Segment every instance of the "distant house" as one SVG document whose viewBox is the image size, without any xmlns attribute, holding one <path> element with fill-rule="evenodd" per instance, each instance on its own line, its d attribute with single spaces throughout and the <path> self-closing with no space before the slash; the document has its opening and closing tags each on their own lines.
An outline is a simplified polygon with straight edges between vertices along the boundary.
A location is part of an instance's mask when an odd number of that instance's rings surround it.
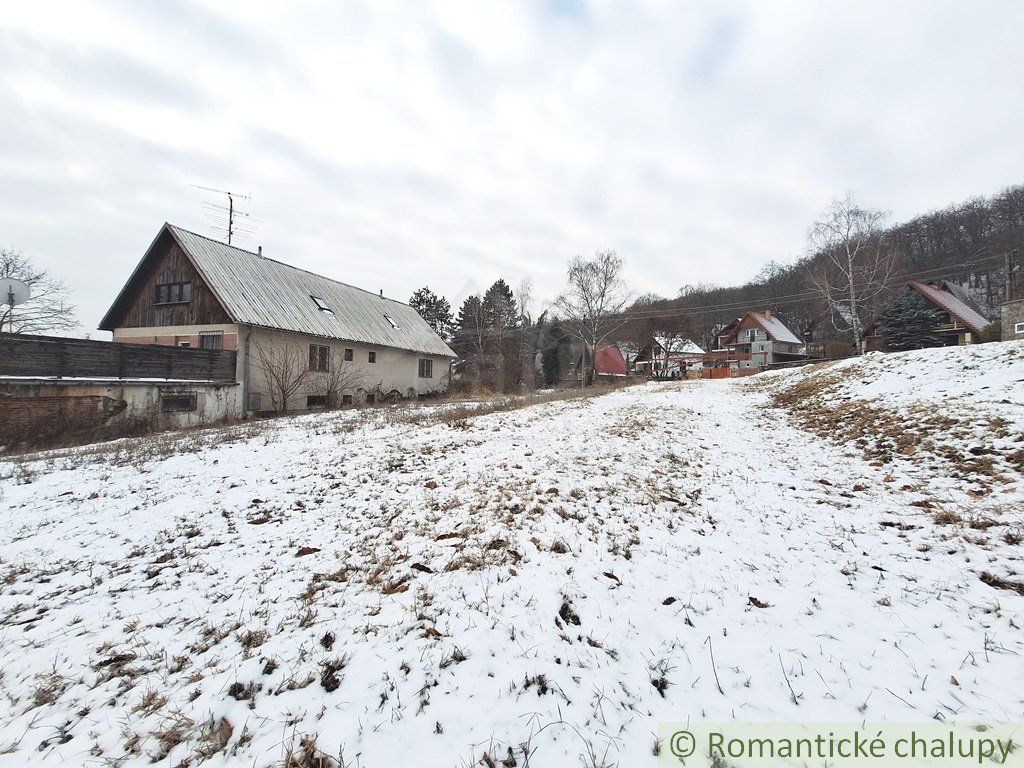
<svg viewBox="0 0 1024 768">
<path fill-rule="evenodd" d="M 971 344 L 981 342 L 982 332 L 991 323 L 963 288 L 946 280 L 931 284 L 909 281 L 900 296 L 895 301 L 910 294 L 914 294 L 924 300 L 924 305 L 933 307 L 937 314 L 937 322 L 930 330 L 935 342 L 924 346 L 951 346 Z M 890 348 L 880 316 L 874 320 L 864 329 L 862 351 L 886 351 Z"/>
<path fill-rule="evenodd" d="M 242 388 L 243 409 L 248 411 L 301 409 L 425 394 L 447 389 L 453 352 L 410 305 L 348 285 L 165 223 L 99 325 L 100 329 L 111 331 L 116 342 L 237 350 L 236 377 Z"/>
<path fill-rule="evenodd" d="M 725 342 L 743 318 L 737 318 L 726 324 L 718 324 L 713 330 L 712 335 L 711 352 L 720 351 L 728 351 Z"/>
<path fill-rule="evenodd" d="M 1005 299 L 1000 308 L 1001 330 L 1001 340 L 1005 341 L 1014 340 L 1024 340 L 1024 262 L 1018 253 L 1007 257 L 1005 284 Z"/>
<path fill-rule="evenodd" d="M 624 377 L 628 375 L 627 365 L 619 347 L 615 345 L 597 347 L 594 363 L 595 363 L 595 372 L 598 377 Z"/>
<path fill-rule="evenodd" d="M 628 341 L 620 341 L 616 343 L 626 365 L 627 371 L 631 373 L 635 372 L 635 364 L 641 351 L 636 343 Z"/>
<path fill-rule="evenodd" d="M 595 355 L 593 346 L 586 345 L 587 354 L 586 361 L 589 378 L 591 372 L 589 366 L 593 366 L 593 376 L 599 379 L 606 379 L 616 377 L 625 377 L 629 375 L 628 367 L 621 351 L 617 345 L 599 346 Z M 582 378 L 584 367 L 584 343 L 578 339 L 566 337 L 559 342 L 560 350 L 560 373 L 559 380 L 564 383 L 579 382 Z"/>
<path fill-rule="evenodd" d="M 706 358 L 706 364 L 736 368 L 741 374 L 757 371 L 780 363 L 801 361 L 807 358 L 803 342 L 769 309 L 759 312 L 749 312 L 719 334 L 720 348 Z"/>
<path fill-rule="evenodd" d="M 687 374 L 699 373 L 702 367 L 705 350 L 690 339 L 656 334 L 648 345 L 644 346 L 638 354 L 633 369 L 640 374 L 662 379 L 686 378 Z"/>
<path fill-rule="evenodd" d="M 1024 298 L 1007 301 L 1001 305 L 1001 339 L 1005 341 L 1014 340 L 1024 340 Z"/>
</svg>

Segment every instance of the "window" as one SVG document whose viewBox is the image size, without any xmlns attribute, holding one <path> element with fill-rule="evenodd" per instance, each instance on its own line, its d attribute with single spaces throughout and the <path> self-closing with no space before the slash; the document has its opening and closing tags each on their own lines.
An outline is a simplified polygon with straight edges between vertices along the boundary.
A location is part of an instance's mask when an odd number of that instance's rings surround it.
<svg viewBox="0 0 1024 768">
<path fill-rule="evenodd" d="M 161 412 L 191 412 L 196 410 L 197 404 L 197 397 L 196 393 L 174 393 L 161 396 Z"/>
<path fill-rule="evenodd" d="M 387 321 L 394 329 L 398 329 L 400 327 L 395 320 L 390 316 L 385 314 L 384 317 Z"/>
<path fill-rule="evenodd" d="M 748 341 L 752 342 L 756 339 L 757 331 L 755 328 L 747 329 Z"/>
<path fill-rule="evenodd" d="M 155 289 L 154 304 L 160 304 L 187 303 L 191 301 L 191 282 L 176 282 L 172 283 L 156 284 Z"/>
<path fill-rule="evenodd" d="M 191 342 L 187 341 L 179 341 L 178 343 L 178 347 L 183 348 L 190 348 L 191 346 Z"/>
<path fill-rule="evenodd" d="M 348 394 L 346 395 L 342 395 L 342 405 L 351 405 L 353 401 L 352 395 Z"/>
<path fill-rule="evenodd" d="M 372 350 L 368 352 L 368 362 L 371 363 L 375 363 L 377 362 L 376 357 L 376 351 Z"/>
<path fill-rule="evenodd" d="M 223 331 L 215 332 L 200 332 L 200 348 L 207 349 L 219 350 L 223 349 Z"/>
<path fill-rule="evenodd" d="M 306 408 L 318 408 L 327 407 L 328 403 L 328 397 L 325 395 L 309 395 L 306 399 Z"/>
<path fill-rule="evenodd" d="M 250 392 L 248 395 L 248 410 L 255 411 L 260 411 L 262 404 L 262 395 L 258 392 Z"/>
<path fill-rule="evenodd" d="M 1014 334 L 1024 334 L 1024 323 L 1016 323 L 1014 329 Z"/>
<path fill-rule="evenodd" d="M 316 305 L 319 310 L 326 313 L 333 314 L 332 310 L 323 298 L 314 295 L 310 295 L 310 297 Z"/>
<path fill-rule="evenodd" d="M 432 359 L 419 359 L 419 378 L 432 378 Z"/>
<path fill-rule="evenodd" d="M 349 362 L 353 361 L 354 357 L 353 349 L 347 347 L 344 351 L 344 361 Z"/>
<path fill-rule="evenodd" d="M 371 404 L 376 402 L 376 395 L 374 394 L 367 394 L 366 397 L 366 403 Z"/>
<path fill-rule="evenodd" d="M 316 371 L 329 371 L 330 348 L 328 346 L 314 345 L 310 345 L 309 350 L 309 370 Z"/>
</svg>

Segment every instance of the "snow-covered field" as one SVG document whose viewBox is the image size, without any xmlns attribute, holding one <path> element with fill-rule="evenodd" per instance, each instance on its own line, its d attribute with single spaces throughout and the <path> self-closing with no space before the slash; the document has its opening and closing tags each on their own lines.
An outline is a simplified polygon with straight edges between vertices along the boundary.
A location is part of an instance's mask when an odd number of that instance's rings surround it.
<svg viewBox="0 0 1024 768">
<path fill-rule="evenodd" d="M 653 765 L 658 721 L 1024 720 L 1024 549 L 1024 479 L 1015 458 L 1024 446 L 1024 343 L 892 355 L 742 380 L 648 384 L 597 397 L 439 423 L 356 413 L 301 417 L 242 428 L 63 452 L 0 467 L 0 765 L 284 765 L 398 766 Z M 936 415 L 916 440 L 889 444 L 891 424 Z M 873 416 L 855 429 L 841 426 L 867 409 Z M 823 429 L 822 409 L 831 411 L 835 429 Z"/>
</svg>

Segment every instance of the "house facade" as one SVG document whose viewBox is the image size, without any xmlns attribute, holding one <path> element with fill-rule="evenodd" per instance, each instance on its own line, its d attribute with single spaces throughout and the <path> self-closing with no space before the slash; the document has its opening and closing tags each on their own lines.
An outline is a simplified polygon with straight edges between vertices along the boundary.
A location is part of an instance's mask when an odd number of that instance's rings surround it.
<svg viewBox="0 0 1024 768">
<path fill-rule="evenodd" d="M 1024 340 L 1024 298 L 1004 302 L 1001 306 L 1001 339 L 1005 341 L 1014 340 Z"/>
<path fill-rule="evenodd" d="M 641 350 L 636 359 L 634 366 L 637 373 L 661 379 L 698 378 L 703 366 L 704 350 L 695 342 L 686 338 L 656 334 L 648 345 Z"/>
<path fill-rule="evenodd" d="M 761 312 L 749 312 L 729 327 L 728 331 L 720 340 L 720 349 L 716 350 L 716 356 L 705 364 L 724 365 L 742 372 L 762 370 L 769 366 L 789 362 L 796 362 L 807 359 L 804 344 L 769 308 Z"/>
<path fill-rule="evenodd" d="M 236 380 L 240 384 L 243 411 L 294 410 L 420 396 L 448 389 L 452 350 L 409 305 L 202 236 L 165 223 L 100 324 L 100 329 L 112 332 L 115 341 L 237 351 Z"/>
</svg>

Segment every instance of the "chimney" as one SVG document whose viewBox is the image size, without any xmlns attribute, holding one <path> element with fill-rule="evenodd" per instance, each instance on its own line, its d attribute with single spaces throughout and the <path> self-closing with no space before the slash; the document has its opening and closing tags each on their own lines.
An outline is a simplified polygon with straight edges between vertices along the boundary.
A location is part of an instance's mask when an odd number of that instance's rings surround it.
<svg viewBox="0 0 1024 768">
<path fill-rule="evenodd" d="M 767 320 L 772 318 L 772 310 L 770 309 L 765 309 L 763 313 Z"/>
<path fill-rule="evenodd" d="M 258 256 L 262 257 L 262 245 L 259 245 L 258 248 Z"/>
<path fill-rule="evenodd" d="M 386 297 L 384 297 L 383 289 L 381 289 L 380 292 L 380 297 L 382 300 Z"/>
</svg>

